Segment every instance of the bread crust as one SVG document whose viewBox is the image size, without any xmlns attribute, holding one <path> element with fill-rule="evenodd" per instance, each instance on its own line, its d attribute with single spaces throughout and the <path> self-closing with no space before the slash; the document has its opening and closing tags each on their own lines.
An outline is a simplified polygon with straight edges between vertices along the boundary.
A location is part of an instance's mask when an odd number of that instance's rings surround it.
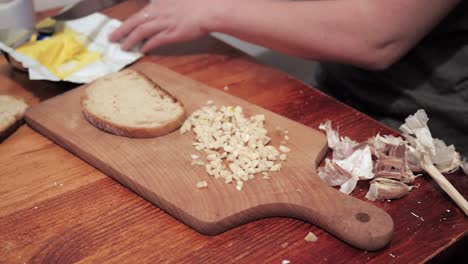
<svg viewBox="0 0 468 264">
<path fill-rule="evenodd" d="M 0 143 L 2 143 L 5 139 L 19 128 L 24 122 L 23 118 L 24 116 L 24 112 L 16 115 L 15 116 L 13 121 L 9 123 L 8 123 L 4 126 L 0 127 Z M 9 95 L 0 95 L 2 96 L 11 97 L 9 98 L 14 99 L 22 102 L 29 106 L 23 99 L 15 96 Z"/>
<path fill-rule="evenodd" d="M 108 120 L 102 118 L 89 111 L 85 104 L 86 100 L 88 100 L 88 94 L 85 92 L 81 99 L 81 106 L 83 114 L 86 120 L 94 126 L 101 130 L 115 135 L 133 138 L 151 138 L 165 135 L 175 130 L 181 126 L 186 117 L 186 110 L 182 103 L 174 96 L 155 83 L 141 72 L 134 70 L 127 69 L 121 72 L 127 74 L 137 74 L 139 77 L 144 78 L 152 84 L 154 89 L 158 89 L 167 96 L 172 98 L 176 104 L 180 105 L 183 110 L 181 114 L 171 121 L 161 125 L 161 126 L 149 128 L 141 127 L 133 127 L 120 125 Z"/>
<path fill-rule="evenodd" d="M 21 118 L 17 118 L 14 122 L 10 124 L 6 127 L 0 129 L 0 144 L 21 126 L 24 122 L 23 118 L 22 117 Z"/>
</svg>

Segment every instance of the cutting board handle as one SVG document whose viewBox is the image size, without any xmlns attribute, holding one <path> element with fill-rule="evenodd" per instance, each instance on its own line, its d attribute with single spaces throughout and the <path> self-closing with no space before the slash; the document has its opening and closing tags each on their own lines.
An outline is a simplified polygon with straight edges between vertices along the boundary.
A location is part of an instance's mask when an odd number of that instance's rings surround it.
<svg viewBox="0 0 468 264">
<path fill-rule="evenodd" d="M 286 215 L 301 219 L 316 225 L 329 232 L 344 241 L 354 246 L 364 250 L 378 250 L 384 247 L 390 242 L 393 235 L 394 226 L 392 218 L 383 210 L 375 206 L 348 195 L 342 193 L 331 187 L 326 186 L 317 190 L 311 190 L 310 195 L 305 194 L 288 198 L 296 201 L 289 201 L 286 207 L 288 211 Z"/>
</svg>

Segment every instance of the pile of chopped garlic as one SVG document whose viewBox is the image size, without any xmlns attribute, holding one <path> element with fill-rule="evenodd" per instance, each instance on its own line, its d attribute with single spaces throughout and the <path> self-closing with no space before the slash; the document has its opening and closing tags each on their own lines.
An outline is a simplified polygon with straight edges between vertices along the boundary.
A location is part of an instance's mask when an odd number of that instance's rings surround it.
<svg viewBox="0 0 468 264">
<path fill-rule="evenodd" d="M 206 155 L 206 162 L 199 160 L 199 156 L 195 154 L 191 155 L 192 161 L 192 165 L 205 166 L 206 172 L 210 175 L 219 178 L 224 179 L 225 183 L 235 182 L 237 190 L 242 190 L 245 181 L 253 179 L 257 173 L 261 173 L 264 179 L 269 179 L 269 172 L 275 172 L 280 171 L 282 165 L 281 161 L 285 161 L 287 157 L 286 153 L 291 150 L 284 145 L 279 146 L 279 150 L 270 144 L 271 138 L 267 136 L 268 131 L 264 127 L 265 115 L 254 115 L 249 118 L 244 115 L 242 107 L 238 106 L 221 106 L 219 109 L 210 99 L 204 107 L 192 113 L 182 126 L 180 132 L 183 134 L 190 131 L 194 132 L 196 136 L 192 146 L 198 151 L 204 151 Z"/>
</svg>

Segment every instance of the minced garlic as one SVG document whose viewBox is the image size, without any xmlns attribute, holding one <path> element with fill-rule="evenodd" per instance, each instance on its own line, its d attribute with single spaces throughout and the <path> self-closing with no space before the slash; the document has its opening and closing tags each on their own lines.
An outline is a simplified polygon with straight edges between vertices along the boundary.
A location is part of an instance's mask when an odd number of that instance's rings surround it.
<svg viewBox="0 0 468 264">
<path fill-rule="evenodd" d="M 310 231 L 304 239 L 308 242 L 315 242 L 319 239 L 311 232 Z"/>
<path fill-rule="evenodd" d="M 206 154 L 206 162 L 204 163 L 198 159 L 198 155 L 192 155 L 192 165 L 204 165 L 207 173 L 212 176 L 224 179 L 225 183 L 235 182 L 236 188 L 240 191 L 243 187 L 243 183 L 254 178 L 256 173 L 262 173 L 264 178 L 268 177 L 267 171 L 275 172 L 281 170 L 281 162 L 287 158 L 285 153 L 291 150 L 284 146 L 280 146 L 279 150 L 273 146 L 269 145 L 271 138 L 267 136 L 268 131 L 264 128 L 265 116 L 260 114 L 245 118 L 242 107 L 238 106 L 221 106 L 219 109 L 210 99 L 205 106 L 198 110 L 192 113 L 182 126 L 180 132 L 183 134 L 189 131 L 193 131 L 196 136 L 193 146 L 198 151 L 204 150 Z"/>
<path fill-rule="evenodd" d="M 198 186 L 196 187 L 200 189 L 203 188 L 207 188 L 208 184 L 206 181 L 199 181 L 201 182 L 197 182 L 196 186 Z"/>
</svg>

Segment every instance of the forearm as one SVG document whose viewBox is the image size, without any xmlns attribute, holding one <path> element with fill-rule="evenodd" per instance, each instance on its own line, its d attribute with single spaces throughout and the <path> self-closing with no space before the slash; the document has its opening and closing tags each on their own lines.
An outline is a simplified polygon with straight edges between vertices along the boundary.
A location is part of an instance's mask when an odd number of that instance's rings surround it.
<svg viewBox="0 0 468 264">
<path fill-rule="evenodd" d="M 372 69 L 384 69 L 402 56 L 432 29 L 444 17 L 462 0 L 341 0 L 319 1 L 254 0 L 158 0 L 147 6 L 123 23 L 110 37 L 113 42 L 125 38 L 122 44 L 122 49 L 129 49 L 141 41 L 146 42 L 140 51 L 145 52 L 160 46 L 194 39 L 212 32 L 223 32 L 259 44 L 305 58 L 333 61 L 352 64 Z"/>
<path fill-rule="evenodd" d="M 434 15 L 418 19 L 414 17 L 421 13 L 421 1 L 416 0 L 407 4 L 387 4 L 394 10 L 385 10 L 385 4 L 370 0 L 345 0 L 339 1 L 241 1 L 208 20 L 207 27 L 209 31 L 223 32 L 240 38 L 255 43 L 291 54 L 312 59 L 335 61 L 352 64 L 375 69 L 384 68 L 404 54 L 412 46 L 418 41 L 452 8 L 457 4 L 458 0 L 432 1 L 426 5 L 432 5 Z M 407 12 L 408 16 L 401 14 L 394 17 L 391 12 Z"/>
</svg>

